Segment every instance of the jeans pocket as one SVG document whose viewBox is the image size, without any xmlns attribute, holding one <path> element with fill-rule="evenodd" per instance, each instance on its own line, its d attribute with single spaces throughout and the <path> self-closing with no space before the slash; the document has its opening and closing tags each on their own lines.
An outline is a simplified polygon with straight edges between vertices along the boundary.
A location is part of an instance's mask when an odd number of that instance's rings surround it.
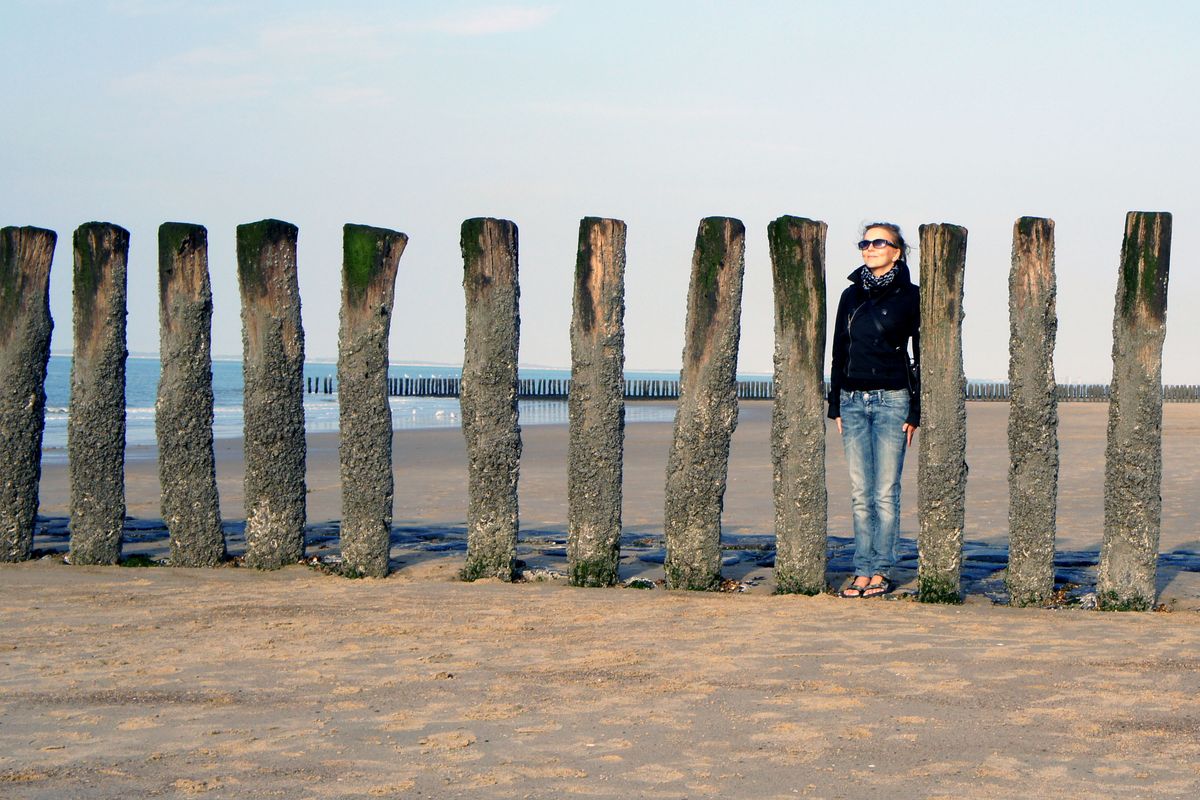
<svg viewBox="0 0 1200 800">
<path fill-rule="evenodd" d="M 904 413 L 907 414 L 910 403 L 910 396 L 908 391 L 903 388 L 898 390 L 886 390 L 881 393 L 881 405 L 891 408 L 903 409 Z"/>
</svg>

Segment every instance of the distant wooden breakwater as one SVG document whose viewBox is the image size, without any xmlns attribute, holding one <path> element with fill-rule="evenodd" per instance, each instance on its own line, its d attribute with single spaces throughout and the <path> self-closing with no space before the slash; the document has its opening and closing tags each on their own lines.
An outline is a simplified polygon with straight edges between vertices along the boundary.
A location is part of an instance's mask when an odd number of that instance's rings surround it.
<svg viewBox="0 0 1200 800">
<path fill-rule="evenodd" d="M 462 378 L 389 380 L 387 344 L 396 274 L 408 237 L 394 230 L 345 225 L 337 377 L 305 384 L 295 225 L 270 219 L 238 226 L 236 236 L 243 339 L 246 564 L 267 570 L 295 562 L 303 556 L 306 507 L 303 394 L 324 388 L 339 395 L 342 566 L 348 575 L 384 576 L 388 570 L 393 491 L 390 391 L 458 396 L 468 459 L 467 555 L 462 578 L 514 578 L 522 442 L 516 403 L 521 396 L 566 398 L 569 409 L 567 558 L 571 583 L 607 587 L 618 580 L 625 399 L 667 397 L 678 404 L 664 487 L 665 577 L 670 588 L 710 590 L 721 585 L 721 519 L 730 445 L 740 399 L 770 399 L 778 591 L 811 594 L 827 589 L 827 499 L 825 479 L 825 222 L 784 215 L 767 226 L 774 293 L 775 371 L 771 381 L 736 381 L 746 230 L 736 218 L 712 217 L 700 221 L 691 262 L 680 381 L 624 381 L 625 222 L 588 217 L 580 222 L 572 304 L 570 381 L 520 381 L 517 370 L 519 336 L 518 229 L 510 220 L 467 219 L 461 229 L 466 329 Z M 960 602 L 967 473 L 965 401 L 972 398 L 1009 401 L 1009 594 L 1014 605 L 1043 605 L 1052 595 L 1058 473 L 1057 402 L 1101 398 L 1109 403 L 1104 532 L 1097 583 L 1099 605 L 1108 609 L 1146 609 L 1153 605 L 1161 514 L 1161 412 L 1164 399 L 1195 399 L 1196 387 L 1161 387 L 1172 215 L 1130 211 L 1116 268 L 1112 381 L 1102 387 L 1057 387 L 1052 359 L 1057 328 L 1053 220 L 1023 216 L 1014 223 L 1010 283 L 1010 369 L 1006 384 L 967 384 L 962 365 L 962 310 L 968 231 L 948 223 L 920 225 L 922 431 L 918 437 L 918 597 L 925 602 Z M 93 221 L 73 234 L 73 350 L 68 435 L 71 564 L 114 564 L 120 558 L 125 512 L 124 484 L 127 230 Z M 160 378 L 156 408 L 162 515 L 169 531 L 172 565 L 212 566 L 226 558 L 214 469 L 210 288 L 205 227 L 167 222 L 159 228 Z M 30 557 L 37 510 L 50 336 L 49 275 L 57 234 L 46 229 L 7 227 L 0 234 L 0 561 Z"/>
<path fill-rule="evenodd" d="M 436 377 L 399 377 L 387 379 L 387 394 L 393 397 L 415 397 L 454 398 L 460 395 L 461 378 L 440 376 Z M 671 380 L 633 379 L 622 382 L 622 397 L 627 400 L 676 400 L 679 396 L 680 382 Z M 543 379 L 522 379 L 518 381 L 517 398 L 524 399 L 568 400 L 571 379 Z M 1058 384 L 1054 390 L 1058 402 L 1109 402 L 1111 392 L 1109 384 Z M 971 382 L 965 388 L 966 400 L 1008 402 L 1012 394 L 1010 384 L 999 382 Z M 769 380 L 738 380 L 736 384 L 737 398 L 744 400 L 775 400 L 775 384 Z M 1200 385 L 1163 385 L 1161 398 L 1166 402 L 1200 402 Z M 305 377 L 305 393 L 333 395 L 338 393 L 336 376 L 310 376 Z M 823 392 L 828 393 L 829 387 L 825 382 Z"/>
<path fill-rule="evenodd" d="M 387 379 L 387 392 L 390 397 L 418 397 L 451 398 L 460 397 L 462 380 L 454 377 L 403 377 Z M 675 400 L 679 398 L 680 382 L 670 380 L 635 379 L 621 381 L 621 398 L 628 400 Z M 517 398 L 524 399 L 567 400 L 570 394 L 571 379 L 538 378 L 517 380 Z M 773 386 L 770 381 L 738 381 L 736 390 L 739 399 L 773 399 Z M 338 394 L 336 376 L 307 376 L 305 383 L 306 394 Z"/>
</svg>

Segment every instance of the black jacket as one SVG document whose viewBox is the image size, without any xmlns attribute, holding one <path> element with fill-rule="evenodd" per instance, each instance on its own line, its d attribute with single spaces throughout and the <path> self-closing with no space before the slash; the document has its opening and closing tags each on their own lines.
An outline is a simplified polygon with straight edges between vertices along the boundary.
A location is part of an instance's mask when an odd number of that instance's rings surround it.
<svg viewBox="0 0 1200 800">
<path fill-rule="evenodd" d="M 840 417 L 840 390 L 908 389 L 910 396 L 910 410 L 906 421 L 916 427 L 920 422 L 920 389 L 919 385 L 920 335 L 919 289 L 911 280 L 908 266 L 902 261 L 897 264 L 897 275 L 889 285 L 881 290 L 869 292 L 862 287 L 861 266 L 848 275 L 851 285 L 842 292 L 835 318 L 828 417 L 832 419 Z M 909 370 L 908 342 L 911 338 L 914 369 Z"/>
</svg>

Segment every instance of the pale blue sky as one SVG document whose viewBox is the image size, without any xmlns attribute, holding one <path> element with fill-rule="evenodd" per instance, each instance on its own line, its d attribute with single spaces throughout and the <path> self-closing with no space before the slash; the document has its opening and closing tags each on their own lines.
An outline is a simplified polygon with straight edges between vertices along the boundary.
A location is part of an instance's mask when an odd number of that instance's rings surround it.
<svg viewBox="0 0 1200 800">
<path fill-rule="evenodd" d="M 1057 220 L 1060 327 L 1056 360 L 1060 382 L 1109 380 L 1113 297 L 1126 210 L 1173 211 L 1174 245 L 1163 380 L 1199 383 L 1200 281 L 1186 254 L 1200 227 L 1200 160 L 1196 158 L 1200 12 L 1191 2 L 817 3 L 791 2 L 187 2 L 183 0 L 0 0 L 0 59 L 5 115 L 0 131 L 0 224 L 47 226 L 60 234 L 51 280 L 56 353 L 70 350 L 70 240 L 75 226 L 96 218 L 131 230 L 129 344 L 132 351 L 157 351 L 156 230 L 163 220 L 193 221 L 208 226 L 215 307 L 214 352 L 241 354 L 233 233 L 238 224 L 272 216 L 298 224 L 303 313 L 309 358 L 336 358 L 342 224 L 354 221 L 399 229 L 411 238 L 399 268 L 392 359 L 461 362 L 463 326 L 459 224 L 469 216 L 506 216 L 519 224 L 523 365 L 568 366 L 571 282 L 579 217 L 618 216 L 628 227 L 626 350 L 628 368 L 679 368 L 688 273 L 697 222 L 706 215 L 738 216 L 748 227 L 741 370 L 770 372 L 773 347 L 771 286 L 765 227 L 785 212 L 828 222 L 829 315 L 857 257 L 858 225 L 872 218 L 894 219 L 915 244 L 920 223 L 950 221 L 969 228 L 963 349 L 970 378 L 1005 378 L 1007 371 L 1007 282 L 1013 221 L 1023 213 Z"/>
</svg>

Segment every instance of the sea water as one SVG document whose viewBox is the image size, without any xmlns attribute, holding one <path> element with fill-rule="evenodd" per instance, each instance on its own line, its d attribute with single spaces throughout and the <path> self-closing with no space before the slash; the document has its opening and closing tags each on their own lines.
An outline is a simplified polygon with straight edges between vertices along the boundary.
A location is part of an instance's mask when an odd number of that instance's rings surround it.
<svg viewBox="0 0 1200 800">
<path fill-rule="evenodd" d="M 126 446 L 154 445 L 156 441 L 154 418 L 160 363 L 157 357 L 130 356 L 126 364 Z M 50 461 L 65 460 L 69 407 L 71 356 L 52 354 L 48 365 L 46 385 L 46 422 L 43 440 L 43 458 Z M 241 360 L 216 360 L 212 364 L 214 403 L 214 438 L 240 438 L 243 433 L 243 377 Z M 458 398 L 390 397 L 393 430 L 406 430 L 460 426 L 460 408 Z M 337 394 L 306 393 L 303 398 L 306 431 L 310 433 L 337 431 L 339 418 Z M 560 400 L 520 400 L 518 404 L 519 423 L 523 425 L 566 424 L 568 420 L 567 402 Z M 461 368 L 450 365 L 396 364 L 389 367 L 389 378 L 460 377 Z M 665 421 L 673 420 L 673 408 L 659 405 L 646 405 L 626 408 L 626 422 Z M 303 372 L 306 379 L 321 380 L 336 377 L 336 364 L 327 362 L 305 363 Z M 569 370 L 520 368 L 521 379 L 566 379 L 571 375 Z M 626 379 L 678 380 L 678 373 L 657 372 L 626 372 Z"/>
</svg>

